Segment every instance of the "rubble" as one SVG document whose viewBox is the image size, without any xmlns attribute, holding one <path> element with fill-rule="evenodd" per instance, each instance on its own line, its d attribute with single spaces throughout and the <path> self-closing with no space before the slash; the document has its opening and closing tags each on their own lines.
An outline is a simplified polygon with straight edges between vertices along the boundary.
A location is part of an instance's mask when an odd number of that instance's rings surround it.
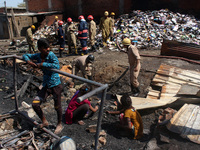
<svg viewBox="0 0 200 150">
<path fill-rule="evenodd" d="M 135 45 L 139 48 L 160 48 L 164 39 L 177 41 L 187 43 L 193 43 L 199 45 L 200 43 L 200 29 L 199 31 L 200 22 L 193 17 L 195 16 L 190 16 L 185 14 L 175 13 L 166 9 L 160 9 L 162 10 L 154 11 L 145 11 L 145 12 L 138 10 L 134 10 L 132 13 L 123 15 L 118 20 L 115 24 L 115 28 L 114 32 L 115 36 L 114 42 L 119 41 L 117 42 L 121 43 L 122 37 L 129 37 Z M 112 42 L 108 44 L 115 44 Z"/>
</svg>

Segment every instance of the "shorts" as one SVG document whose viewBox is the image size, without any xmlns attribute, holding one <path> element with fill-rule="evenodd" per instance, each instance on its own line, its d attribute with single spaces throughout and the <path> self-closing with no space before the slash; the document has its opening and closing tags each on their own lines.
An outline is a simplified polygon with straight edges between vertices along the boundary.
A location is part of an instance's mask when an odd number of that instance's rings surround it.
<svg viewBox="0 0 200 150">
<path fill-rule="evenodd" d="M 39 103 L 46 102 L 46 99 L 51 93 L 56 101 L 58 99 L 62 96 L 61 95 L 63 89 L 61 84 L 58 85 L 51 88 L 49 88 L 46 86 L 41 89 L 38 93 L 38 95 L 33 99 L 39 101 L 41 102 Z"/>
</svg>

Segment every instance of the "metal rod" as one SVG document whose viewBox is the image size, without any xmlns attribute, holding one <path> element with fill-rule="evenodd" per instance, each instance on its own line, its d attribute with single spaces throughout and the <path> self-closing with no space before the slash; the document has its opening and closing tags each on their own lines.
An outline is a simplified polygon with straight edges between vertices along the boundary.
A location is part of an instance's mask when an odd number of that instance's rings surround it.
<svg viewBox="0 0 200 150">
<path fill-rule="evenodd" d="M 15 103 L 15 108 L 17 112 L 18 110 L 18 103 L 17 90 L 17 80 L 16 67 L 16 59 L 17 58 L 13 57 L 13 75 L 14 89 Z"/>
<path fill-rule="evenodd" d="M 53 71 L 62 75 L 70 77 L 84 82 L 98 86 L 100 86 L 105 85 L 91 80 L 86 79 L 82 77 L 81 77 L 71 74 L 55 69 L 51 68 L 45 68 L 45 69 Z M 23 60 L 22 57 L 16 56 L 14 56 L 15 58 Z"/>
<path fill-rule="evenodd" d="M 108 88 L 108 84 L 106 84 L 102 86 L 97 88 L 82 96 L 77 98 L 77 102 L 80 102 L 88 98 L 89 97 L 94 95 L 103 90 Z"/>
<path fill-rule="evenodd" d="M 24 113 L 20 111 L 18 111 L 19 114 L 32 123 L 36 126 L 40 125 L 39 124 L 39 123 L 28 116 Z M 41 129 L 52 136 L 57 139 L 59 139 L 61 138 L 49 130 L 44 127 L 42 128 Z"/>
<path fill-rule="evenodd" d="M 104 102 L 106 98 L 107 88 L 105 89 L 104 90 L 102 94 L 102 98 L 99 111 L 98 120 L 96 132 L 95 141 L 95 150 L 99 149 L 98 148 L 98 145 L 99 133 L 101 129 L 101 125 L 102 119 L 103 110 Z"/>
<path fill-rule="evenodd" d="M 50 68 L 45 68 L 47 69 L 55 72 L 69 77 L 79 80 L 84 82 L 98 86 L 102 86 L 103 84 L 90 80 L 86 79 L 82 77 L 77 76 L 72 74 L 67 73 L 59 70 Z"/>
<path fill-rule="evenodd" d="M 4 56 L 0 56 L 0 59 L 9 58 L 15 57 L 17 55 L 8 55 Z"/>
<path fill-rule="evenodd" d="M 4 144 L 14 139 L 23 135 L 24 134 L 28 133 L 30 131 L 26 130 L 16 135 L 9 139 L 4 141 L 1 145 L 3 147 Z"/>
</svg>

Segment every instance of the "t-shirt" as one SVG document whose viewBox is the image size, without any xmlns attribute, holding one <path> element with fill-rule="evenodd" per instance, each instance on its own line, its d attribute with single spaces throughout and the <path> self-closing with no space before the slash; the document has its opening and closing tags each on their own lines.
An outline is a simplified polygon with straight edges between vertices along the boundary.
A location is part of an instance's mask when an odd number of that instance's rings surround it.
<svg viewBox="0 0 200 150">
<path fill-rule="evenodd" d="M 134 126 L 134 139 L 138 139 L 142 137 L 143 135 L 143 124 L 142 119 L 138 111 L 133 108 L 129 108 L 131 109 L 126 109 L 124 113 L 124 117 L 126 118 L 130 118 L 131 121 Z"/>
</svg>

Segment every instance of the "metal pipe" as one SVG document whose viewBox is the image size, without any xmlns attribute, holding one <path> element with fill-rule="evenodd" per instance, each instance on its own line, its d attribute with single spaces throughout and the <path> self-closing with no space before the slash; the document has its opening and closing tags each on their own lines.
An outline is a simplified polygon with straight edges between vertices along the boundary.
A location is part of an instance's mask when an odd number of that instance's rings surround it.
<svg viewBox="0 0 200 150">
<path fill-rule="evenodd" d="M 79 80 L 84 82 L 98 86 L 102 86 L 105 85 L 91 80 L 86 79 L 82 77 L 77 76 L 72 74 L 67 73 L 59 70 L 50 68 L 45 68 L 47 69 L 55 72 L 69 77 Z"/>
<path fill-rule="evenodd" d="M 106 84 L 93 90 L 89 92 L 84 95 L 82 95 L 82 96 L 77 98 L 77 102 L 80 102 L 88 98 L 89 97 L 94 95 L 103 90 L 108 88 L 108 84 Z"/>
<path fill-rule="evenodd" d="M 99 149 L 98 148 L 98 145 L 99 133 L 101 129 L 101 125 L 102 119 L 103 110 L 104 102 L 106 98 L 107 88 L 105 89 L 104 90 L 102 94 L 102 98 L 99 111 L 98 120 L 96 132 L 95 139 L 95 150 Z"/>
<path fill-rule="evenodd" d="M 0 56 L 0 59 L 9 58 L 15 57 L 17 55 L 8 55 L 4 56 Z"/>
<path fill-rule="evenodd" d="M 14 89 L 15 103 L 15 108 L 17 112 L 18 110 L 18 103 L 17 90 L 17 80 L 16 67 L 16 59 L 17 58 L 13 57 L 13 75 Z"/>
<path fill-rule="evenodd" d="M 19 114 L 32 123 L 36 126 L 40 125 L 39 124 L 39 123 L 28 116 L 22 112 L 20 111 L 18 111 Z M 59 139 L 61 138 L 49 130 L 44 127 L 42 128 L 41 129 L 52 136 L 57 139 Z"/>
<path fill-rule="evenodd" d="M 62 75 L 70 77 L 84 82 L 98 86 L 102 86 L 105 85 L 94 81 L 89 80 L 82 77 L 81 77 L 71 74 L 55 69 L 51 68 L 45 68 L 45 69 L 53 71 Z M 16 56 L 14 56 L 18 59 L 24 60 L 21 58 L 23 57 Z"/>
</svg>

